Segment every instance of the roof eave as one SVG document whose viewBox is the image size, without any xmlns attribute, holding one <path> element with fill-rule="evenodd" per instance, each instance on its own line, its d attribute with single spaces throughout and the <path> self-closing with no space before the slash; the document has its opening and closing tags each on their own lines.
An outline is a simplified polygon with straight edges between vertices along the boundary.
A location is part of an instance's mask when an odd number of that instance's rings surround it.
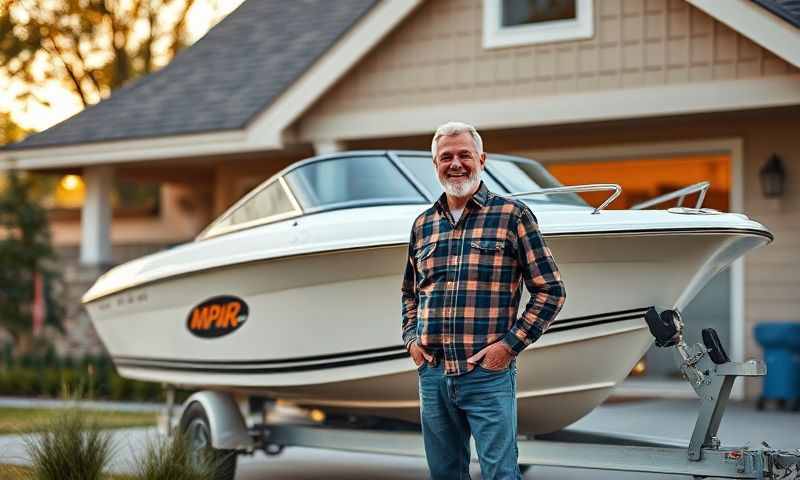
<svg viewBox="0 0 800 480">
<path fill-rule="evenodd" d="M 171 158 L 192 157 L 277 149 L 282 148 L 281 138 L 262 136 L 256 139 L 245 130 L 232 130 L 197 134 L 136 139 L 23 149 L 12 149 L 0 150 L 0 171 L 7 169 L 20 169 L 29 170 L 55 168 L 80 167 L 102 164 L 110 164 Z"/>
<path fill-rule="evenodd" d="M 800 67 L 800 49 L 796 46 L 800 44 L 800 30 L 757 4 L 748 0 L 730 0 L 723 2 L 716 0 L 686 0 L 687 2 L 738 32 L 796 67 Z"/>
</svg>

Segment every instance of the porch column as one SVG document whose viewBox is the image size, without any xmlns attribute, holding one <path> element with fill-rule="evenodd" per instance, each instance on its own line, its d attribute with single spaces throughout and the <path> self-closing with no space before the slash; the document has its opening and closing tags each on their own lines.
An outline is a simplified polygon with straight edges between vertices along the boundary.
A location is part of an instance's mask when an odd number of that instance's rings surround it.
<svg viewBox="0 0 800 480">
<path fill-rule="evenodd" d="M 111 194 L 113 183 L 113 168 L 109 166 L 94 166 L 85 168 L 83 172 L 83 178 L 85 186 L 85 197 L 81 217 L 81 237 L 80 258 L 82 265 L 98 267 L 111 264 L 112 260 L 111 252 L 110 226 L 112 217 Z"/>
</svg>

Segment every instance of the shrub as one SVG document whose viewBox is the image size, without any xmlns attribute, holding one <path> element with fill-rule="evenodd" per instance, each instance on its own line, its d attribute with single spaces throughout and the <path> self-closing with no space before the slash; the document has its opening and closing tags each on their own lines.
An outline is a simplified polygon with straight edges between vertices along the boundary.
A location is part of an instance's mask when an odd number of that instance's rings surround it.
<svg viewBox="0 0 800 480">
<path fill-rule="evenodd" d="M 64 415 L 53 417 L 44 424 L 44 433 L 26 438 L 26 448 L 32 463 L 31 473 L 26 477 L 32 480 L 102 480 L 104 469 L 108 466 L 113 452 L 110 435 L 99 430 L 96 424 L 87 421 L 84 415 L 78 409 L 65 411 Z"/>
<path fill-rule="evenodd" d="M 215 464 L 212 456 L 202 456 L 198 458 L 191 454 L 188 441 L 185 435 L 180 433 L 175 433 L 172 437 L 149 442 L 143 456 L 135 467 L 135 479 L 140 480 L 214 480 Z"/>
</svg>

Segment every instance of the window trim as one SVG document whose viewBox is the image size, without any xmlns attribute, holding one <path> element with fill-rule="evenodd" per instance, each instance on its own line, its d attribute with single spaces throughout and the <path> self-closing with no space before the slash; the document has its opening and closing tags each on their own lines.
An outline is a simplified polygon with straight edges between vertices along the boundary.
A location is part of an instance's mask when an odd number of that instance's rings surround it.
<svg viewBox="0 0 800 480">
<path fill-rule="evenodd" d="M 499 48 L 593 38 L 594 32 L 593 0 L 576 0 L 576 19 L 544 22 L 540 24 L 505 27 L 501 26 L 502 13 L 500 0 L 483 0 L 483 48 L 488 49 Z"/>
</svg>

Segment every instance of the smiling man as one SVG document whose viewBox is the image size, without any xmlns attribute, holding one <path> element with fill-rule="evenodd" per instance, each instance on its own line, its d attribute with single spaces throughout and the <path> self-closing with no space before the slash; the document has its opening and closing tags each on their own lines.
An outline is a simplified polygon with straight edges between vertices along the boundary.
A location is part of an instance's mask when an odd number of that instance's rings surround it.
<svg viewBox="0 0 800 480">
<path fill-rule="evenodd" d="M 522 478 L 517 463 L 516 356 L 541 336 L 565 302 L 565 291 L 555 262 L 540 233 L 535 216 L 523 202 L 498 196 L 488 190 L 481 178 L 486 159 L 480 136 L 474 127 L 460 122 L 449 122 L 437 128 L 432 141 L 433 163 L 444 192 L 437 202 L 418 217 L 413 224 L 402 290 L 403 340 L 418 369 L 420 405 L 425 451 L 433 480 L 469 479 L 469 437 L 474 436 L 483 479 L 489 480 Z M 522 279 L 532 296 L 521 316 L 517 318 Z"/>
</svg>

